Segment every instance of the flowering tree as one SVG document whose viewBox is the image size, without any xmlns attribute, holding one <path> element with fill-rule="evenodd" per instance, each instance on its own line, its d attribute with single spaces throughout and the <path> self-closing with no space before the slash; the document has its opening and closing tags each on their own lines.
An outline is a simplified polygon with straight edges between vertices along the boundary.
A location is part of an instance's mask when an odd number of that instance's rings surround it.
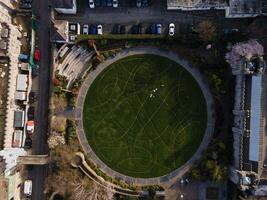
<svg viewBox="0 0 267 200">
<path fill-rule="evenodd" d="M 242 65 L 242 61 L 244 57 L 248 59 L 249 59 L 253 56 L 263 56 L 264 52 L 264 50 L 263 46 L 254 39 L 252 39 L 245 42 L 236 43 L 236 44 L 232 46 L 231 51 L 226 54 L 225 58 L 228 63 L 232 66 L 240 66 L 241 63 Z"/>
</svg>

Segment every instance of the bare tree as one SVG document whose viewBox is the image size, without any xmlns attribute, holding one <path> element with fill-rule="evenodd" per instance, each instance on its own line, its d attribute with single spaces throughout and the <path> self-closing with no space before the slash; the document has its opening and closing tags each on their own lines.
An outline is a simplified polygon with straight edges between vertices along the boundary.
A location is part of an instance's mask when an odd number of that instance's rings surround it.
<svg viewBox="0 0 267 200">
<path fill-rule="evenodd" d="M 216 28 L 212 22 L 210 21 L 203 21 L 199 23 L 197 27 L 198 33 L 199 31 L 199 36 L 205 43 L 211 41 L 216 35 Z"/>
</svg>

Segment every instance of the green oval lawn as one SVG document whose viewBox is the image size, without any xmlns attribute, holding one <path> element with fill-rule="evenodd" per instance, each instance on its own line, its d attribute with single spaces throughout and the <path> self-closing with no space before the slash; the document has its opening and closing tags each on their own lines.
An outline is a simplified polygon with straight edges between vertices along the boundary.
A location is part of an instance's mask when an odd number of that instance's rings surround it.
<svg viewBox="0 0 267 200">
<path fill-rule="evenodd" d="M 185 163 L 194 153 L 200 144 L 205 132 L 207 117 L 205 100 L 200 88 L 194 78 L 181 66 L 175 62 L 163 57 L 145 54 L 132 56 L 120 60 L 114 63 L 103 71 L 96 79 L 90 87 L 86 97 L 83 113 L 83 122 L 87 138 L 90 145 L 100 159 L 113 169 L 123 174 L 134 177 L 147 178 L 161 176 L 171 172 Z"/>
</svg>

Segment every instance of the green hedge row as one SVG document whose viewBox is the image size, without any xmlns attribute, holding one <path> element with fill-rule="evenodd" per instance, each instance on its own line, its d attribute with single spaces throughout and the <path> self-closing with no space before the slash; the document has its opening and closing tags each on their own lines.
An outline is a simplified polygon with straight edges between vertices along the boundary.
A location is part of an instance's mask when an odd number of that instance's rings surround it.
<svg viewBox="0 0 267 200">
<path fill-rule="evenodd" d="M 166 35 L 148 34 L 116 34 L 98 35 L 86 35 L 80 34 L 82 35 L 78 35 L 77 38 L 76 42 L 78 43 L 83 41 L 86 40 L 92 39 L 95 40 L 103 39 L 118 40 L 123 40 L 140 39 L 166 39 L 167 37 Z"/>
</svg>

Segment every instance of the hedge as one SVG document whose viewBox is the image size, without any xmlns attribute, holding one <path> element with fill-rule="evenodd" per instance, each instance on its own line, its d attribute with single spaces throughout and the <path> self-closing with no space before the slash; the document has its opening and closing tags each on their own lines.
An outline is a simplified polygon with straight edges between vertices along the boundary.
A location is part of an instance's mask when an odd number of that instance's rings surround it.
<svg viewBox="0 0 267 200">
<path fill-rule="evenodd" d="M 167 37 L 166 35 L 148 34 L 116 34 L 98 35 L 88 35 L 80 34 L 82 35 L 78 35 L 77 38 L 76 43 L 82 42 L 82 41 L 91 39 L 94 40 L 106 39 L 113 40 L 120 40 L 143 39 L 166 39 Z"/>
</svg>

